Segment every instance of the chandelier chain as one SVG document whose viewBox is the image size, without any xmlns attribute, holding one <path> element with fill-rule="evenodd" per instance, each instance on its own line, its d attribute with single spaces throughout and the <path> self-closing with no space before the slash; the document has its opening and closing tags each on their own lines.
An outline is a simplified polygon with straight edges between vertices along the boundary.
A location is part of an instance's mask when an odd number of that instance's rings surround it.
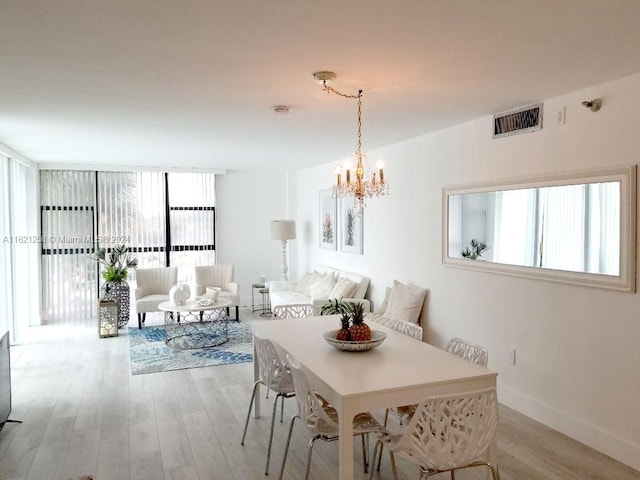
<svg viewBox="0 0 640 480">
<path fill-rule="evenodd" d="M 331 93 L 345 98 L 357 100 L 357 147 L 355 153 L 356 166 L 354 170 L 346 169 L 346 183 L 342 183 L 341 166 L 337 171 L 337 182 L 333 189 L 333 198 L 339 198 L 347 196 L 353 197 L 357 207 L 357 215 L 362 215 L 362 207 L 365 206 L 367 197 L 388 195 L 388 185 L 384 179 L 382 165 L 380 165 L 377 178 L 375 172 L 371 173 L 371 178 L 367 179 L 365 176 L 369 171 L 369 166 L 366 159 L 366 155 L 362 153 L 362 122 L 361 118 L 362 102 L 362 90 L 358 90 L 358 93 L 354 95 L 343 93 L 330 86 L 324 80 L 323 88 L 327 93 Z M 355 177 L 351 180 L 350 173 Z"/>
</svg>

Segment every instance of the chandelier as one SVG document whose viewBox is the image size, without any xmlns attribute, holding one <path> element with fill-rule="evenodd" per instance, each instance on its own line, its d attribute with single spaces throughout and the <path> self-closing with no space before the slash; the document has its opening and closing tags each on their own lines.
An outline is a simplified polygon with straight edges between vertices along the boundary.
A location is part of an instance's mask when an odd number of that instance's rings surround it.
<svg viewBox="0 0 640 480">
<path fill-rule="evenodd" d="M 388 185 L 384 178 L 384 173 L 382 161 L 378 161 L 377 172 L 370 170 L 366 156 L 362 151 L 361 130 L 361 111 L 362 89 L 355 95 L 344 94 L 330 86 L 336 78 L 336 73 L 324 71 L 314 73 L 314 77 L 327 93 L 332 93 L 345 98 L 357 100 L 357 141 L 356 150 L 354 154 L 355 168 L 347 163 L 336 168 L 336 183 L 333 187 L 332 192 L 333 198 L 353 197 L 359 211 L 366 205 L 366 198 L 383 196 L 388 194 Z M 345 174 L 343 179 L 343 170 Z"/>
</svg>

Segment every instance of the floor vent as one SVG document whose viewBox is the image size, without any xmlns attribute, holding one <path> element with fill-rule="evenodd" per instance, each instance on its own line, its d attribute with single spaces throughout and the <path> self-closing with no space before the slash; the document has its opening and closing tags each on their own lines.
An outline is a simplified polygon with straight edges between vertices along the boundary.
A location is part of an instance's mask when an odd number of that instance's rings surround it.
<svg viewBox="0 0 640 480">
<path fill-rule="evenodd" d="M 506 136 L 528 132 L 536 131 L 542 128 L 543 108 L 543 103 L 530 105 L 494 115 L 494 119 L 493 138 L 500 138 Z"/>
</svg>

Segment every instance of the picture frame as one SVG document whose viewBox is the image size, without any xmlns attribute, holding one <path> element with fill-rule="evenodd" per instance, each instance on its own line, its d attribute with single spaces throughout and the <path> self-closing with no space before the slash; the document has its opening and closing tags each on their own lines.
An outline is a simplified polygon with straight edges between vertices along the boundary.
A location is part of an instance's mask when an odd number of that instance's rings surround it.
<svg viewBox="0 0 640 480">
<path fill-rule="evenodd" d="M 335 198 L 333 198 L 332 191 L 330 188 L 319 192 L 319 234 L 320 248 L 328 250 L 337 250 L 337 203 Z"/>
<path fill-rule="evenodd" d="M 363 207 L 356 202 L 355 198 L 351 196 L 347 196 L 340 199 L 340 227 L 339 231 L 340 245 L 341 252 L 363 255 L 364 218 L 364 212 Z"/>
</svg>

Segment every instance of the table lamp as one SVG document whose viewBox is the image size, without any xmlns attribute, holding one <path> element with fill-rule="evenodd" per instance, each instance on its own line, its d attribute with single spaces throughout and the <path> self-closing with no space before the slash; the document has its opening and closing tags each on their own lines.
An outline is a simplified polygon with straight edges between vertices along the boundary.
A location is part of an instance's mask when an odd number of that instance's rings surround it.
<svg viewBox="0 0 640 480">
<path fill-rule="evenodd" d="M 281 271 L 283 280 L 288 280 L 287 251 L 287 241 L 296 238 L 296 225 L 294 220 L 274 220 L 270 222 L 271 224 L 271 240 L 280 240 L 282 243 L 282 248 L 281 252 L 282 256 L 282 260 Z"/>
</svg>

